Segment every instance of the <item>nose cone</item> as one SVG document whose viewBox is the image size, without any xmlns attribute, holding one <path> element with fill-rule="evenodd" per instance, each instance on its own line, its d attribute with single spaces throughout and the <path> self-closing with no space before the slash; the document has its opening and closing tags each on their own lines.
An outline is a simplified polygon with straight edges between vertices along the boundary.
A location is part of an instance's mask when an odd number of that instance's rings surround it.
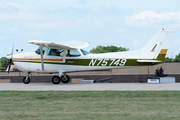
<svg viewBox="0 0 180 120">
<path fill-rule="evenodd" d="M 21 53 L 15 54 L 14 53 L 13 58 L 31 58 L 31 56 L 32 52 L 24 52 L 26 53 Z"/>
<path fill-rule="evenodd" d="M 28 72 L 29 70 L 29 61 L 31 57 L 32 52 L 28 52 L 24 53 L 14 54 L 12 60 L 13 58 L 13 62 L 16 67 L 21 71 Z"/>
</svg>

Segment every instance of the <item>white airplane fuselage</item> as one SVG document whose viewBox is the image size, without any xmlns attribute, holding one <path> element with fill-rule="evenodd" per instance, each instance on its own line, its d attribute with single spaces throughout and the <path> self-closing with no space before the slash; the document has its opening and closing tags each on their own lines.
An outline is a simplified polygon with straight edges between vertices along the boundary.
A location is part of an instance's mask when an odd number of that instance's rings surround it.
<svg viewBox="0 0 180 120">
<path fill-rule="evenodd" d="M 121 53 L 117 54 L 93 54 L 84 55 L 79 49 L 78 51 L 81 55 L 82 56 L 74 57 L 69 57 L 63 56 L 65 57 L 48 56 L 46 51 L 43 56 L 44 62 L 44 70 L 41 70 L 41 66 L 40 59 L 41 61 L 40 55 L 36 54 L 35 52 L 21 53 L 13 55 L 13 60 L 15 65 L 19 70 L 27 72 L 49 73 L 57 73 L 61 70 L 67 72 L 84 71 L 89 70 L 93 70 L 108 69 L 125 67 L 125 63 L 127 62 L 127 58 L 119 57 Z M 81 64 L 75 63 L 79 60 L 80 61 L 88 61 L 84 64 Z M 129 57 L 128 59 L 136 59 L 131 56 L 131 58 Z"/>
</svg>

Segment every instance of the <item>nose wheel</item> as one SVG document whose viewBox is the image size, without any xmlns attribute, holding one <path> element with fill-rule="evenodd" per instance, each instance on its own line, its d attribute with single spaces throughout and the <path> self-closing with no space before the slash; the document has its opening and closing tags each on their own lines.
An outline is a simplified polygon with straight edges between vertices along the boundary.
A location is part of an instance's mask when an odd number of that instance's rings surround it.
<svg viewBox="0 0 180 120">
<path fill-rule="evenodd" d="M 23 83 L 25 84 L 29 84 L 30 83 L 30 79 L 29 76 L 30 72 L 29 72 L 26 77 L 23 78 Z"/>
</svg>

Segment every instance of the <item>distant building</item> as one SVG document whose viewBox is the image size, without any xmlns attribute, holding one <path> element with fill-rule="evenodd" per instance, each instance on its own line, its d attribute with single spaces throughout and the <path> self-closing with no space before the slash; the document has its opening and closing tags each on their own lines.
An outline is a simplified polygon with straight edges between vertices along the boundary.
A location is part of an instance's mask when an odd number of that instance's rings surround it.
<svg viewBox="0 0 180 120">
<path fill-rule="evenodd" d="M 10 71 L 15 72 L 19 72 L 20 70 L 19 71 L 15 65 L 11 65 Z M 7 72 L 8 70 L 9 65 L 6 70 Z"/>
</svg>

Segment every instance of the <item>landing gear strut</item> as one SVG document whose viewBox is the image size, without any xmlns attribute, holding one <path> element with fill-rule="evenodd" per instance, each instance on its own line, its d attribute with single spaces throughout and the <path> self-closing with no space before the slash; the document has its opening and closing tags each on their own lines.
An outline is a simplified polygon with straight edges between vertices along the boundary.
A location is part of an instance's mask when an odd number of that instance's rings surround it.
<svg viewBox="0 0 180 120">
<path fill-rule="evenodd" d="M 53 76 L 52 79 L 52 83 L 55 84 L 59 84 L 62 80 L 62 83 L 69 83 L 70 79 L 71 78 L 67 75 L 66 74 L 65 72 L 64 75 L 60 77 L 58 76 Z"/>
<path fill-rule="evenodd" d="M 29 76 L 30 72 L 28 72 L 27 76 L 23 78 L 23 83 L 25 84 L 29 84 L 30 83 L 30 79 Z"/>
<path fill-rule="evenodd" d="M 69 83 L 70 79 L 71 78 L 67 75 L 66 74 L 65 72 L 64 74 L 61 78 L 62 82 L 65 83 Z"/>
</svg>

